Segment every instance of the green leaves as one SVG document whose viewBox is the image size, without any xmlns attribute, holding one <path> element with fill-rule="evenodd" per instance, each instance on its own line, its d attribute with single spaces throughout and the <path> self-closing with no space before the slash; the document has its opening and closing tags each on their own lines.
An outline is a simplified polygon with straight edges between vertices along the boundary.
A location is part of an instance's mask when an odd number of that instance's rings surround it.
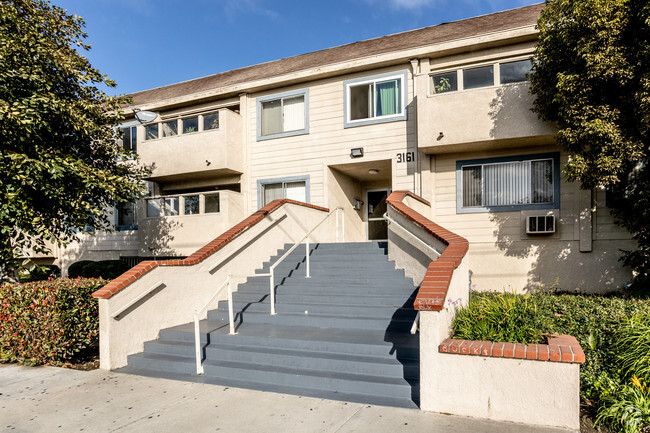
<svg viewBox="0 0 650 433">
<path fill-rule="evenodd" d="M 68 14 L 62 9 L 41 0 L 10 0 L 0 3 L 0 185 L 0 224 L 3 234 L 0 238 L 0 261 L 11 267 L 17 265 L 16 258 L 25 255 L 29 249 L 45 251 L 50 241 L 62 245 L 74 240 L 78 229 L 91 224 L 98 229 L 109 229 L 110 225 L 103 214 L 117 202 L 131 201 L 142 195 L 142 181 L 149 171 L 134 164 L 124 163 L 131 155 L 116 144 L 115 126 L 124 119 L 120 107 L 128 102 L 128 98 L 108 96 L 97 88 L 101 85 L 115 86 L 79 53 L 90 48 L 84 42 L 83 19 Z"/>
<path fill-rule="evenodd" d="M 572 156 L 564 168 L 568 181 L 578 181 L 585 190 L 605 186 L 614 186 L 619 193 L 613 210 L 620 224 L 628 230 L 639 244 L 639 250 L 627 252 L 624 263 L 634 268 L 638 281 L 650 281 L 650 215 L 641 204 L 650 198 L 650 136 L 650 3 L 643 0 L 553 0 L 547 2 L 538 22 L 539 36 L 533 63 L 533 72 L 530 77 L 531 91 L 535 96 L 534 110 L 541 118 L 558 124 L 557 144 Z"/>
</svg>

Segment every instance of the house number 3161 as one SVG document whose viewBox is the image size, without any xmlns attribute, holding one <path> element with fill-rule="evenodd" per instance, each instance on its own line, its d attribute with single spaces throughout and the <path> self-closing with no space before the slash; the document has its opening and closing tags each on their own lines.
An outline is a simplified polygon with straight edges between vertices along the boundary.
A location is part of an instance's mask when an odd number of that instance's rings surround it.
<svg viewBox="0 0 650 433">
<path fill-rule="evenodd" d="M 410 162 L 414 161 L 415 157 L 414 152 L 404 152 L 402 153 L 397 153 L 397 163 Z"/>
</svg>

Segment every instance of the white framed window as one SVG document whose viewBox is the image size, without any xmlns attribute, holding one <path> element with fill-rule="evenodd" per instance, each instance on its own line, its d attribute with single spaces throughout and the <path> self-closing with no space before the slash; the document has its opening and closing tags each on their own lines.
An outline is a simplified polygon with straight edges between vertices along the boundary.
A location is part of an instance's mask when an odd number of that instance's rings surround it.
<svg viewBox="0 0 650 433">
<path fill-rule="evenodd" d="M 136 125 L 131 127 L 127 127 L 122 129 L 123 133 L 122 134 L 122 140 L 121 144 L 124 149 L 128 151 L 133 151 L 131 152 L 137 153 L 137 129 Z"/>
<path fill-rule="evenodd" d="M 261 140 L 306 134 L 308 133 L 308 89 L 299 90 L 257 98 L 257 141 Z"/>
<path fill-rule="evenodd" d="M 154 124 L 149 124 L 145 125 L 145 140 L 151 140 L 156 139 L 158 138 L 159 130 L 159 124 L 157 123 L 152 123 Z"/>
<path fill-rule="evenodd" d="M 385 74 L 364 78 L 344 81 L 344 127 L 350 127 L 402 120 L 406 120 L 407 100 L 407 74 L 405 70 L 397 73 Z"/>
<path fill-rule="evenodd" d="M 430 94 L 437 94 L 488 87 L 523 82 L 528 80 L 527 75 L 532 71 L 532 61 L 529 57 L 524 59 L 504 60 L 485 64 L 468 66 L 451 70 L 446 70 L 434 72 L 430 76 Z"/>
<path fill-rule="evenodd" d="M 262 207 L 276 199 L 283 199 L 285 198 L 302 202 L 309 203 L 309 176 L 297 176 L 275 179 L 266 179 L 257 181 L 258 189 L 258 207 Z"/>
<path fill-rule="evenodd" d="M 220 212 L 220 192 L 206 192 L 204 193 L 192 193 L 177 195 L 171 195 L 145 199 L 146 218 L 157 218 L 165 216 L 188 216 Z"/>
<path fill-rule="evenodd" d="M 548 209 L 559 208 L 559 154 L 539 154 L 531 155 L 475 160 L 457 161 L 457 212 L 461 213 Z"/>
</svg>

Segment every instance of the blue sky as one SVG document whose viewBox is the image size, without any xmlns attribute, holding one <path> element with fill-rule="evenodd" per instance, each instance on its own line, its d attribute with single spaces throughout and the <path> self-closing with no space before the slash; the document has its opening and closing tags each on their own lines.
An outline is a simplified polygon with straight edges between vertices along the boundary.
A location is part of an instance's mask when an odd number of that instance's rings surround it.
<svg viewBox="0 0 650 433">
<path fill-rule="evenodd" d="M 118 83 L 117 89 L 108 89 L 109 94 L 130 93 L 287 57 L 367 39 L 536 3 L 542 0 L 330 0 L 326 1 L 250 0 L 50 0 L 56 5 L 84 18 L 91 50 L 85 53 L 95 68 Z"/>
</svg>

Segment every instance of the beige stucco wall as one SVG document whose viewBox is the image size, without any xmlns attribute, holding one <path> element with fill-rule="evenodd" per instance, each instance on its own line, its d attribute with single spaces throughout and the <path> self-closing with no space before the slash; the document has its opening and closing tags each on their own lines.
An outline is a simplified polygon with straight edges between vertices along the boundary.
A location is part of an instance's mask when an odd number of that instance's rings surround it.
<svg viewBox="0 0 650 433">
<path fill-rule="evenodd" d="M 110 298 L 99 300 L 100 314 L 100 363 L 102 369 L 114 369 L 125 365 L 129 354 L 141 352 L 145 341 L 153 340 L 158 336 L 159 330 L 192 321 L 194 313 L 204 307 L 229 275 L 236 282 L 242 282 L 287 243 L 296 242 L 328 213 L 322 211 L 291 204 L 287 204 L 272 213 L 219 250 L 197 265 L 176 267 L 168 266 L 157 267 Z M 310 237 L 313 242 L 335 241 L 335 221 L 333 215 Z M 115 319 L 110 316 L 135 301 L 134 305 Z M 225 288 L 214 303 L 226 298 Z M 148 290 L 156 287 L 154 291 L 147 295 Z"/>
<path fill-rule="evenodd" d="M 244 169 L 242 138 L 243 121 L 240 115 L 228 109 L 220 109 L 219 114 L 219 129 L 204 131 L 167 137 L 150 140 L 144 140 L 144 127 L 139 128 L 138 154 L 142 165 L 153 167 L 151 179 L 156 179 L 185 174 L 190 175 L 194 173 L 223 170 L 225 176 L 229 171 L 241 173 Z"/>
<path fill-rule="evenodd" d="M 463 160 L 559 151 L 554 145 L 514 148 L 487 151 L 432 155 L 432 171 L 433 221 L 466 238 L 470 242 L 472 282 L 474 290 L 516 290 L 520 292 L 542 287 L 593 292 L 602 292 L 618 288 L 631 279 L 631 272 L 618 261 L 621 255 L 620 249 L 630 249 L 634 246 L 625 230 L 615 225 L 609 211 L 604 205 L 604 192 L 596 191 L 593 195 L 588 191 L 580 191 L 578 184 L 561 181 L 560 190 L 560 208 L 554 211 L 557 217 L 557 232 L 552 235 L 526 235 L 524 221 L 528 211 L 501 212 L 457 213 L 456 170 L 456 161 Z M 567 153 L 560 153 L 560 167 L 567 162 Z"/>
<path fill-rule="evenodd" d="M 186 256 L 194 252 L 244 218 L 244 199 L 243 194 L 231 191 L 224 190 L 219 191 L 220 213 L 204 213 L 193 215 L 185 215 L 151 218 L 147 218 L 144 207 L 140 210 L 139 229 L 139 254 L 143 256 Z"/>
<path fill-rule="evenodd" d="M 346 206 L 347 199 L 335 191 L 341 188 L 327 183 L 335 180 L 330 177 L 328 166 L 349 163 L 385 160 L 392 160 L 391 179 L 381 186 L 390 186 L 393 190 L 414 188 L 415 162 L 396 163 L 396 153 L 416 150 L 415 110 L 413 103 L 413 82 L 411 72 L 407 73 L 408 103 L 408 121 L 397 121 L 372 125 L 344 128 L 344 81 L 392 72 L 410 71 L 410 64 L 406 62 L 398 67 L 370 70 L 366 72 L 319 80 L 296 86 L 279 88 L 272 91 L 248 94 L 248 111 L 246 115 L 247 138 L 250 178 L 247 188 L 252 209 L 258 208 L 257 197 L 257 180 L 309 175 L 310 185 L 310 203 L 329 207 Z M 309 134 L 257 141 L 257 112 L 256 98 L 305 88 L 309 89 Z M 364 156 L 353 161 L 350 157 L 350 148 L 364 147 Z"/>
</svg>

